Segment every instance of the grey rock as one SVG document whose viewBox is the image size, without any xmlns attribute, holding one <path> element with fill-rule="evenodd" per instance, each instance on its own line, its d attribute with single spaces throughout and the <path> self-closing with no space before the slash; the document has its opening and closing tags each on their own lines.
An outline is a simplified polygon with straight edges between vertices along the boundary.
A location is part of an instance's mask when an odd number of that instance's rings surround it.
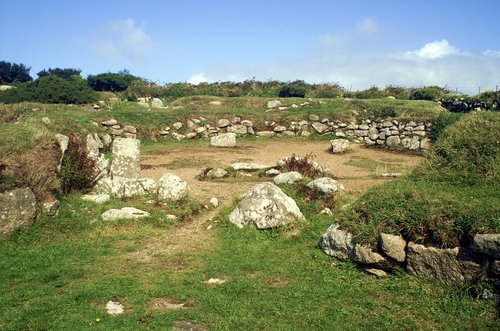
<svg viewBox="0 0 500 331">
<path fill-rule="evenodd" d="M 303 130 L 301 133 L 301 136 L 306 137 L 307 137 L 311 135 L 311 132 L 307 130 Z"/>
<path fill-rule="evenodd" d="M 18 188 L 13 190 L 0 193 L 0 238 L 6 236 L 19 229 L 24 230 L 31 226 L 35 220 L 36 214 L 36 208 L 37 202 L 35 196 L 30 188 Z"/>
<path fill-rule="evenodd" d="M 69 137 L 65 135 L 60 134 L 56 134 L 54 137 L 54 139 L 60 148 L 61 152 L 61 156 L 57 167 L 57 171 L 60 172 L 61 170 L 62 162 L 65 155 L 65 153 L 68 147 L 69 141 Z"/>
<path fill-rule="evenodd" d="M 358 137 L 368 137 L 369 133 L 369 131 L 367 130 L 354 130 L 354 135 Z"/>
<path fill-rule="evenodd" d="M 86 145 L 88 156 L 92 158 L 97 158 L 100 152 L 99 150 L 103 148 L 105 146 L 104 145 L 96 133 L 92 133 L 94 134 L 88 134 L 86 137 Z"/>
<path fill-rule="evenodd" d="M 365 265 L 381 265 L 386 264 L 386 260 L 383 256 L 376 252 L 375 252 L 370 248 L 364 245 L 356 244 L 354 248 L 353 260 L 357 263 Z"/>
<path fill-rule="evenodd" d="M 110 195 L 108 194 L 87 194 L 89 195 L 84 195 L 82 196 L 82 200 L 89 201 L 93 202 L 97 204 L 101 204 L 109 201 L 110 199 Z"/>
<path fill-rule="evenodd" d="M 340 225 L 337 223 L 330 226 L 320 240 L 320 248 L 327 254 L 342 260 L 348 260 L 352 258 L 354 254 L 354 247 L 355 245 L 353 239 L 352 234 L 343 230 L 340 230 Z"/>
<path fill-rule="evenodd" d="M 211 146 L 220 147 L 232 147 L 236 146 L 236 134 L 234 133 L 226 133 L 211 137 L 210 142 L 211 140 Z"/>
<path fill-rule="evenodd" d="M 193 132 L 190 132 L 186 134 L 185 137 L 187 139 L 193 139 L 197 137 L 197 134 Z"/>
<path fill-rule="evenodd" d="M 285 136 L 293 136 L 297 135 L 292 131 L 286 130 L 280 133 L 282 134 L 280 135 Z"/>
<path fill-rule="evenodd" d="M 313 114 L 309 114 L 308 118 L 309 120 L 310 121 L 315 122 L 320 120 L 320 117 L 317 115 Z"/>
<path fill-rule="evenodd" d="M 60 205 L 60 201 L 56 199 L 55 199 L 51 201 L 47 201 L 42 204 L 42 207 L 45 213 L 49 216 L 55 216 L 58 212 Z"/>
<path fill-rule="evenodd" d="M 496 259 L 500 259 L 500 233 L 494 234 L 477 234 L 473 237 L 473 241 L 471 247 L 471 249 L 475 251 L 492 257 Z"/>
<path fill-rule="evenodd" d="M 235 163 L 231 164 L 231 167 L 235 170 L 245 170 L 249 171 L 258 170 L 268 169 L 272 167 L 271 166 L 254 163 L 244 162 L 237 162 L 239 163 Z"/>
<path fill-rule="evenodd" d="M 380 278 L 387 277 L 388 275 L 384 270 L 373 268 L 367 268 L 363 270 L 370 275 L 372 275 Z"/>
<path fill-rule="evenodd" d="M 380 233 L 379 238 L 380 248 L 383 253 L 394 260 L 401 263 L 405 261 L 406 257 L 406 253 L 405 251 L 406 245 L 406 241 L 400 236 L 393 235 L 382 233 Z"/>
<path fill-rule="evenodd" d="M 281 105 L 281 101 L 277 100 L 272 100 L 267 102 L 267 107 L 268 109 L 275 108 Z"/>
<path fill-rule="evenodd" d="M 386 139 L 386 145 L 389 146 L 395 146 L 399 145 L 401 141 L 399 137 L 400 136 L 391 136 Z"/>
<path fill-rule="evenodd" d="M 233 133 L 243 135 L 247 134 L 247 128 L 245 125 L 239 124 L 235 124 L 237 125 L 233 125 L 227 128 L 227 131 Z"/>
<path fill-rule="evenodd" d="M 48 125 L 49 125 L 53 122 L 49 119 L 51 118 L 45 117 L 44 116 L 41 120 L 43 124 Z"/>
<path fill-rule="evenodd" d="M 211 179 L 227 177 L 228 173 L 225 169 L 219 168 L 213 168 L 206 173 L 206 177 Z"/>
<path fill-rule="evenodd" d="M 188 192 L 188 187 L 187 183 L 179 177 L 175 175 L 170 173 L 166 173 L 160 178 L 158 192 L 158 198 L 162 200 L 170 200 L 177 201 L 187 196 Z"/>
<path fill-rule="evenodd" d="M 110 301 L 106 304 L 106 309 L 108 314 L 111 315 L 119 315 L 123 313 L 124 312 L 124 308 L 123 305 L 118 302 Z"/>
<path fill-rule="evenodd" d="M 285 184 L 292 184 L 302 179 L 302 175 L 298 172 L 296 171 L 292 171 L 290 172 L 282 173 L 274 177 L 273 180 L 276 185 Z"/>
<path fill-rule="evenodd" d="M 113 126 L 118 124 L 118 121 L 115 119 L 114 118 L 107 120 L 100 123 L 104 126 Z"/>
<path fill-rule="evenodd" d="M 151 107 L 154 108 L 164 108 L 164 105 L 162 100 L 158 98 L 153 98 L 151 101 Z"/>
<path fill-rule="evenodd" d="M 172 124 L 173 128 L 176 130 L 180 130 L 183 126 L 184 125 L 180 122 L 176 122 Z"/>
<path fill-rule="evenodd" d="M 225 128 L 231 125 L 231 122 L 227 119 L 220 119 L 217 124 L 219 128 Z"/>
<path fill-rule="evenodd" d="M 323 178 L 318 178 L 308 183 L 307 186 L 312 189 L 316 192 L 320 194 L 333 196 L 335 195 L 344 189 L 344 186 L 335 180 L 331 178 L 327 177 L 321 177 Z"/>
<path fill-rule="evenodd" d="M 277 133 L 282 133 L 280 132 L 286 131 L 286 127 L 284 126 L 277 126 L 275 127 L 274 127 L 273 131 Z"/>
<path fill-rule="evenodd" d="M 490 267 L 491 272 L 495 277 L 500 278 L 500 260 L 496 260 L 491 263 L 491 269 Z"/>
<path fill-rule="evenodd" d="M 111 145 L 113 140 L 111 136 L 112 135 L 110 135 L 106 133 L 106 134 L 103 135 L 102 140 L 103 145 L 106 146 L 106 147 Z"/>
<path fill-rule="evenodd" d="M 107 177 L 100 179 L 97 183 L 94 188 L 94 192 L 100 194 L 111 194 L 121 198 L 127 198 L 135 196 L 143 196 L 148 194 L 152 194 L 156 193 L 157 185 L 155 181 L 151 179 L 145 178 L 139 179 L 119 177 L 120 176 L 114 176 L 113 178 Z"/>
<path fill-rule="evenodd" d="M 246 126 L 249 127 L 253 127 L 253 122 L 249 120 L 245 120 L 241 121 L 241 124 Z"/>
<path fill-rule="evenodd" d="M 407 268 L 409 272 L 419 276 L 434 278 L 448 285 L 461 284 L 472 282 L 480 275 L 485 264 L 485 262 L 472 255 L 465 249 L 454 248 L 450 249 L 440 249 L 432 247 L 428 247 L 410 242 L 407 248 Z"/>
<path fill-rule="evenodd" d="M 131 134 L 136 134 L 137 132 L 137 130 L 135 126 L 127 125 L 126 124 L 123 128 L 124 132 L 133 133 Z"/>
<path fill-rule="evenodd" d="M 113 136 L 119 136 L 123 134 L 124 132 L 124 130 L 122 129 L 112 129 L 112 132 L 111 132 Z"/>
<path fill-rule="evenodd" d="M 270 169 L 265 172 L 267 176 L 275 176 L 280 174 L 282 172 L 277 169 L 273 169 L 275 168 L 271 169 Z"/>
<path fill-rule="evenodd" d="M 186 128 L 188 129 L 192 129 L 196 126 L 194 122 L 191 120 L 187 120 L 186 123 Z"/>
<path fill-rule="evenodd" d="M 112 150 L 113 158 L 111 166 L 111 175 L 128 178 L 133 178 L 135 179 L 139 177 L 141 168 L 140 167 L 140 141 L 136 139 L 124 138 L 116 138 L 113 143 Z"/>
<path fill-rule="evenodd" d="M 337 139 L 333 140 L 330 140 L 330 142 L 331 146 L 330 151 L 335 154 L 345 152 L 349 147 L 349 141 L 345 139 Z"/>
<path fill-rule="evenodd" d="M 173 138 L 178 141 L 182 141 L 182 140 L 186 139 L 186 136 L 178 133 L 177 132 L 173 132 L 172 134 L 172 138 Z"/>
<path fill-rule="evenodd" d="M 217 208 L 219 206 L 219 202 L 217 198 L 216 197 L 212 197 L 209 201 L 210 206 L 213 208 Z"/>
<path fill-rule="evenodd" d="M 272 131 L 259 131 L 255 134 L 260 137 L 272 137 L 276 135 L 276 133 Z"/>
<path fill-rule="evenodd" d="M 269 183 L 262 183 L 257 185 L 244 195 L 242 199 L 229 216 L 229 221 L 242 229 L 246 225 L 252 225 L 259 229 L 266 229 L 281 226 L 303 219 L 303 216 L 294 200 L 286 195 L 280 188 L 273 184 Z"/>
<path fill-rule="evenodd" d="M 311 126 L 315 131 L 319 133 L 323 133 L 330 129 L 331 128 L 327 125 L 320 122 L 313 122 L 311 125 Z"/>
</svg>

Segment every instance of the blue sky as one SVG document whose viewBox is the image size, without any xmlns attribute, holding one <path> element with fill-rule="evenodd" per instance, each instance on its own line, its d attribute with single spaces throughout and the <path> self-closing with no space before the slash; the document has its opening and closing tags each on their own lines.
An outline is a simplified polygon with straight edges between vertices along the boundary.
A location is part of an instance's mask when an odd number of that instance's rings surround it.
<svg viewBox="0 0 500 331">
<path fill-rule="evenodd" d="M 302 79 L 309 82 L 337 82 L 347 88 L 362 89 L 375 85 L 382 87 L 388 85 L 416 86 L 436 84 L 471 94 L 500 84 L 500 0 L 387 1 L 259 0 L 246 1 L 212 0 L 130 1 L 124 0 L 50 1 L 0 0 L 0 60 L 25 64 L 32 67 L 31 76 L 48 67 L 80 68 L 83 75 L 128 69 L 134 74 L 158 83 L 186 81 L 193 82 L 256 79 L 265 81 L 270 79 L 287 80 Z"/>
</svg>

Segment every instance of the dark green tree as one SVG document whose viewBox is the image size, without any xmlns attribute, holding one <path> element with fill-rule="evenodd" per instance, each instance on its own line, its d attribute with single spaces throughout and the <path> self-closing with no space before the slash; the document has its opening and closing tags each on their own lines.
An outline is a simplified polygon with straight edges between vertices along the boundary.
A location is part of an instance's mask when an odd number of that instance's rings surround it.
<svg viewBox="0 0 500 331">
<path fill-rule="evenodd" d="M 125 69 L 117 73 L 105 73 L 94 75 L 90 75 L 86 78 L 89 85 L 93 90 L 98 91 L 103 91 L 120 92 L 125 90 L 129 87 L 132 82 L 142 79 L 133 75 L 128 72 L 129 71 Z"/>
<path fill-rule="evenodd" d="M 45 69 L 37 73 L 38 77 L 41 78 L 50 75 L 54 75 L 67 80 L 72 79 L 73 76 L 79 76 L 82 70 L 78 69 L 68 68 L 48 68 L 50 69 Z"/>
<path fill-rule="evenodd" d="M 28 74 L 31 68 L 23 64 L 12 63 L 4 61 L 0 61 L 0 83 L 9 84 L 15 82 L 23 82 L 32 81 L 32 77 Z"/>
</svg>

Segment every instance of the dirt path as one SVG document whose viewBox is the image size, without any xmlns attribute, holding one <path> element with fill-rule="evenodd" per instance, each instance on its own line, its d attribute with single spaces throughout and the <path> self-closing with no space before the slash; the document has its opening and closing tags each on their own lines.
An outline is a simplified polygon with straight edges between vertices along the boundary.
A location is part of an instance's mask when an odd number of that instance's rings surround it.
<svg viewBox="0 0 500 331">
<path fill-rule="evenodd" d="M 354 143 L 351 150 L 344 154 L 332 154 L 328 152 L 329 141 L 271 141 L 260 142 L 242 142 L 235 148 L 196 147 L 180 148 L 171 148 L 164 151 L 142 154 L 142 167 L 141 176 L 158 180 L 166 172 L 174 173 L 188 182 L 191 196 L 202 202 L 208 201 L 213 196 L 217 197 L 222 204 L 230 202 L 232 198 L 245 192 L 255 185 L 255 181 L 231 183 L 200 181 L 195 177 L 208 167 L 219 167 L 226 168 L 235 162 L 251 162 L 269 165 L 275 165 L 278 159 L 293 155 L 305 156 L 312 153 L 318 163 L 329 168 L 331 173 L 343 183 L 347 192 L 360 193 L 365 191 L 373 185 L 388 180 L 379 176 L 385 172 L 406 172 L 417 164 L 421 160 L 421 156 L 393 152 L 385 150 L 365 147 Z"/>
</svg>

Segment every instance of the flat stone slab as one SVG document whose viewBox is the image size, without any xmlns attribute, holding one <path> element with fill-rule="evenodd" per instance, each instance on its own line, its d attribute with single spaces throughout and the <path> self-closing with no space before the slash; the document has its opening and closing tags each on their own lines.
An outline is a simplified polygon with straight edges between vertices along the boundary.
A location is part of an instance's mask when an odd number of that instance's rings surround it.
<svg viewBox="0 0 500 331">
<path fill-rule="evenodd" d="M 239 163 L 235 163 L 231 164 L 231 167 L 236 170 L 259 170 L 272 168 L 272 166 L 264 165 L 255 163 L 251 163 L 241 162 Z"/>
<path fill-rule="evenodd" d="M 110 220 L 127 219 L 136 219 L 146 217 L 150 215 L 149 213 L 133 207 L 125 207 L 121 209 L 111 209 L 105 212 L 101 215 L 101 218 L 106 221 Z"/>
</svg>

